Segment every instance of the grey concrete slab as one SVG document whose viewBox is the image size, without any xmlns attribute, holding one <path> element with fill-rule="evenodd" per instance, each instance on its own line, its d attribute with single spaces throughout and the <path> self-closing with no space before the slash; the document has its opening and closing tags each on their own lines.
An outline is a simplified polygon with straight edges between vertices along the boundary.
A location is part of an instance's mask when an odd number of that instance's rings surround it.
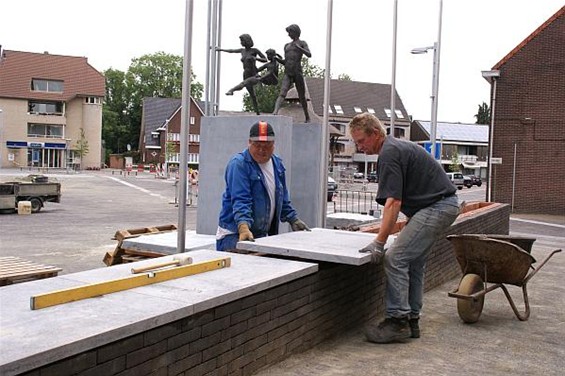
<svg viewBox="0 0 565 376">
<path fill-rule="evenodd" d="M 307 260 L 331 262 L 353 265 L 361 265 L 370 262 L 371 254 L 359 253 L 358 250 L 362 248 L 375 238 L 375 234 L 318 228 L 313 228 L 311 232 L 305 231 L 293 232 L 257 239 L 253 242 L 246 241 L 238 243 L 237 247 L 246 250 L 271 254 L 295 257 Z M 396 238 L 395 236 L 390 236 L 385 247 L 390 246 Z"/>
<path fill-rule="evenodd" d="M 142 235 L 135 238 L 125 239 L 122 244 L 122 248 L 142 251 L 144 250 L 158 252 L 165 254 L 178 254 L 177 249 L 178 231 L 167 232 L 167 233 L 147 235 Z M 196 231 L 185 231 L 185 251 L 190 251 L 202 249 L 207 249 L 214 250 L 216 241 L 214 235 L 197 234 Z"/>
<path fill-rule="evenodd" d="M 190 255 L 195 263 L 220 257 L 232 257 L 230 267 L 160 283 L 32 311 L 30 307 L 30 297 L 38 294 L 76 286 L 87 283 L 101 282 L 129 276 L 132 266 L 140 266 L 173 259 L 169 256 L 128 264 L 124 264 L 46 279 L 7 286 L 0 288 L 0 326 L 1 330 L 0 351 L 0 375 L 18 374 L 92 348 L 124 338 L 210 308 L 226 303 L 318 271 L 317 264 L 195 249 Z"/>
</svg>

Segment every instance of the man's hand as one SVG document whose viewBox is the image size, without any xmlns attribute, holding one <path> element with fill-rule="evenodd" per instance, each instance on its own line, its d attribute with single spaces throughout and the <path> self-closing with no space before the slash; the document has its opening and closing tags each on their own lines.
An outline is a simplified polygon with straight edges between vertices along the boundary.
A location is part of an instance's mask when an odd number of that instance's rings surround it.
<svg viewBox="0 0 565 376">
<path fill-rule="evenodd" d="M 298 218 L 295 219 L 295 220 L 290 223 L 292 231 L 311 231 L 311 230 L 303 221 Z"/>
<path fill-rule="evenodd" d="M 243 222 L 238 225 L 239 241 L 243 241 L 247 240 L 250 241 L 254 241 L 254 237 L 252 232 L 251 232 L 247 223 Z"/>
<path fill-rule="evenodd" d="M 385 243 L 380 242 L 375 239 L 370 243 L 363 248 L 358 251 L 361 253 L 366 253 L 370 252 L 371 254 L 371 263 L 375 264 L 379 262 L 383 255 L 385 251 L 384 247 Z"/>
</svg>

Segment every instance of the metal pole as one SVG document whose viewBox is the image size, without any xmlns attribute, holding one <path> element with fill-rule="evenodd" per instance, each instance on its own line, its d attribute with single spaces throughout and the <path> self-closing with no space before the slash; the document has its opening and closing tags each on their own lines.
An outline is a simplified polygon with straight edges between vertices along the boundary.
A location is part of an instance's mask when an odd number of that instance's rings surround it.
<svg viewBox="0 0 565 376">
<path fill-rule="evenodd" d="M 319 227 L 324 228 L 326 224 L 327 204 L 327 184 L 329 141 L 329 102 L 330 90 L 331 58 L 332 21 L 333 4 L 333 0 L 328 0 L 327 9 L 326 53 L 325 60 L 324 89 L 323 112 L 323 122 L 321 136 L 321 147 L 322 153 L 320 163 L 320 183 L 319 212 L 318 219 Z"/>
<path fill-rule="evenodd" d="M 185 31 L 183 69 L 181 115 L 180 150 L 179 173 L 180 190 L 179 191 L 179 207 L 177 237 L 177 253 L 185 252 L 186 222 L 187 181 L 187 167 L 189 132 L 190 112 L 191 62 L 192 36 L 193 0 L 186 0 Z"/>
<path fill-rule="evenodd" d="M 497 83 L 497 79 L 493 76 L 492 93 L 491 120 L 489 135 L 489 146 L 488 167 L 487 198 L 487 202 L 491 202 L 492 196 L 492 163 L 493 153 L 494 125 L 495 109 L 496 99 Z"/>
<path fill-rule="evenodd" d="M 438 37 L 436 43 L 434 43 L 434 56 L 433 69 L 432 102 L 432 120 L 430 136 L 431 140 L 431 153 L 435 160 L 436 158 L 436 143 L 438 102 L 439 77 L 440 65 L 440 50 L 441 40 L 442 18 L 442 12 L 443 2 L 444 1 L 440 0 L 439 8 Z"/>
<path fill-rule="evenodd" d="M 212 104 L 211 113 L 211 117 L 216 115 L 217 102 L 216 81 L 217 77 L 216 76 L 217 59 L 219 54 L 215 47 L 218 47 L 217 40 L 217 24 L 218 0 L 213 0 L 212 21 L 212 30 L 211 51 L 212 55 L 211 60 L 211 67 L 210 71 L 211 77 L 210 88 L 211 106 Z"/>
<path fill-rule="evenodd" d="M 206 67 L 205 90 L 205 110 L 204 112 L 205 116 L 210 116 L 210 104 L 209 106 L 210 98 L 210 74 L 211 57 L 212 53 L 216 54 L 215 53 L 212 48 L 211 43 L 211 30 L 212 8 L 212 0 L 208 0 L 207 26 L 207 36 L 206 47 L 207 51 L 206 58 Z"/>
<path fill-rule="evenodd" d="M 394 138 L 395 130 L 395 119 L 396 115 L 395 110 L 395 103 L 396 91 L 395 87 L 396 69 L 396 58 L 397 36 L 397 18 L 398 0 L 394 0 L 393 19 L 393 32 L 392 55 L 392 66 L 391 89 L 391 105 L 390 128 L 390 133 Z"/>
<path fill-rule="evenodd" d="M 219 109 L 220 99 L 220 74 L 221 58 L 221 54 L 218 53 L 216 56 L 216 67 L 215 80 L 216 82 L 214 107 L 215 108 L 214 115 L 218 115 Z M 217 46 L 221 46 L 221 41 L 222 19 L 222 6 L 223 0 L 218 0 L 217 11 L 217 24 L 216 28 L 217 32 L 216 41 L 217 39 Z"/>
<path fill-rule="evenodd" d="M 512 185 L 512 192 L 511 209 L 512 214 L 514 211 L 515 188 L 516 168 L 517 148 L 517 144 L 515 143 L 514 143 L 514 157 L 513 166 Z"/>
</svg>

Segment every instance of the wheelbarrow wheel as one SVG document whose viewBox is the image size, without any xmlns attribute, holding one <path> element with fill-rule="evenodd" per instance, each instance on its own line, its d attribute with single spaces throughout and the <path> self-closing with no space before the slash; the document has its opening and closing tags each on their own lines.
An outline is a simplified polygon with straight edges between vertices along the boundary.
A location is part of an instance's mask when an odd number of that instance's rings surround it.
<svg viewBox="0 0 565 376">
<path fill-rule="evenodd" d="M 478 321 L 482 311 L 484 303 L 484 295 L 476 299 L 469 299 L 457 298 L 457 307 L 460 318 L 466 323 L 474 323 Z M 464 295 L 471 295 L 482 290 L 483 288 L 483 282 L 480 276 L 476 274 L 467 274 L 462 279 L 458 289 L 458 293 Z"/>
</svg>

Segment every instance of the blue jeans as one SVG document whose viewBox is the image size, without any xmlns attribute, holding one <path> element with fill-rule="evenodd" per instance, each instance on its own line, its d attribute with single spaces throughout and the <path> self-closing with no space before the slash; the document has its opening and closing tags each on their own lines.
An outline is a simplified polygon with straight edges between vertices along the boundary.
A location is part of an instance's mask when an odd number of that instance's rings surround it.
<svg viewBox="0 0 565 376">
<path fill-rule="evenodd" d="M 422 307 L 425 265 L 427 256 L 434 243 L 455 220 L 459 213 L 458 197 L 454 195 L 443 199 L 419 211 L 410 219 L 405 227 L 401 230 L 392 246 L 384 253 L 384 264 L 387 282 L 385 302 L 386 306 L 385 317 L 401 317 L 418 318 Z"/>
</svg>

